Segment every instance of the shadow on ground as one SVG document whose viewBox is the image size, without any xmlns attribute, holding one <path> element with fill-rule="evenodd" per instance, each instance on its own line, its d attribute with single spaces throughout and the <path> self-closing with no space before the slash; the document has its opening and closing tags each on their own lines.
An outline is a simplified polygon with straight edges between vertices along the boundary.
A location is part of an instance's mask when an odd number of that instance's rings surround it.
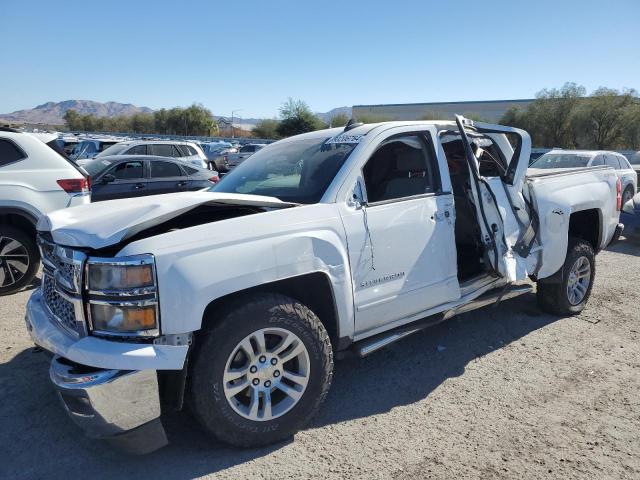
<svg viewBox="0 0 640 480">
<path fill-rule="evenodd" d="M 215 443 L 204 434 L 187 414 L 176 414 L 164 420 L 171 445 L 144 457 L 129 457 L 125 459 L 102 442 L 86 439 L 65 415 L 48 380 L 48 356 L 29 349 L 21 352 L 7 363 L 0 365 L 0 418 L 2 429 L 0 448 L 5 459 L 0 465 L 0 478 L 64 478 L 71 472 L 87 472 L 93 479 L 125 476 L 129 478 L 155 477 L 174 479 L 186 479 L 217 472 L 268 454 L 282 447 L 287 443 L 259 449 L 234 449 Z M 386 412 L 395 407 L 414 403 L 425 398 L 448 378 L 462 375 L 468 363 L 555 321 L 557 317 L 541 314 L 537 307 L 534 293 L 504 303 L 498 310 L 490 308 L 466 314 L 401 341 L 365 359 L 355 358 L 338 362 L 331 392 L 318 417 L 309 428 L 314 428 Z"/>
</svg>

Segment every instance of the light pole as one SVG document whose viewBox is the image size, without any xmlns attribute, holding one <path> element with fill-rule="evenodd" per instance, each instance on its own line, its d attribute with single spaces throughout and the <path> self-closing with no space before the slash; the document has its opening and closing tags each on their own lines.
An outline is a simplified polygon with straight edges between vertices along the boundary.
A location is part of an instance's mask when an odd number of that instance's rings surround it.
<svg viewBox="0 0 640 480">
<path fill-rule="evenodd" d="M 231 128 L 232 138 L 235 138 L 234 133 L 234 116 L 236 112 L 242 111 L 242 109 L 235 109 L 237 110 L 232 110 L 231 121 Z"/>
</svg>

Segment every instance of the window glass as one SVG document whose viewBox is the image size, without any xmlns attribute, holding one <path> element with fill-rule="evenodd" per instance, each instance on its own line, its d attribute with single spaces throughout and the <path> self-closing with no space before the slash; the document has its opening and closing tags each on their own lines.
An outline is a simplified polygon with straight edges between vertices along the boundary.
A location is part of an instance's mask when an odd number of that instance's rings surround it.
<svg viewBox="0 0 640 480">
<path fill-rule="evenodd" d="M 187 166 L 183 166 L 183 167 L 186 171 L 188 175 L 191 175 L 196 173 L 199 171 L 195 168 Z"/>
<path fill-rule="evenodd" d="M 122 153 L 128 146 L 129 145 L 123 144 L 114 144 L 109 147 L 104 149 L 97 155 L 96 154 L 96 158 L 101 157 L 112 155 L 118 155 Z"/>
<path fill-rule="evenodd" d="M 185 146 L 189 153 L 189 155 L 196 155 L 198 154 L 195 148 L 191 146 L 187 145 L 188 146 Z"/>
<path fill-rule="evenodd" d="M 186 145 L 175 145 L 179 153 L 180 158 L 181 157 L 184 156 L 188 156 L 190 155 Z"/>
<path fill-rule="evenodd" d="M 146 155 L 147 149 L 147 145 L 141 144 L 142 145 L 137 145 L 131 148 L 127 151 L 127 154 L 134 155 Z"/>
<path fill-rule="evenodd" d="M 101 152 L 114 145 L 119 142 L 100 142 L 98 147 L 100 152 Z"/>
<path fill-rule="evenodd" d="M 590 157 L 586 155 L 567 153 L 547 153 L 540 157 L 530 165 L 530 168 L 550 169 L 557 168 L 577 168 L 586 167 L 590 161 Z"/>
<path fill-rule="evenodd" d="M 621 168 L 618 160 L 615 156 L 611 155 L 606 155 L 606 165 L 618 170 Z"/>
<path fill-rule="evenodd" d="M 169 162 L 158 161 L 154 161 L 150 163 L 151 171 L 151 178 L 158 178 L 173 177 L 182 176 L 182 172 L 180 168 L 177 164 Z"/>
<path fill-rule="evenodd" d="M 132 161 L 130 162 L 123 162 L 117 165 L 112 169 L 110 173 L 114 175 L 116 179 L 126 180 L 127 179 L 136 179 L 143 178 L 143 162 L 139 161 Z"/>
<path fill-rule="evenodd" d="M 13 142 L 6 140 L 0 139 L 0 167 L 20 160 L 26 158 L 26 156 Z"/>
<path fill-rule="evenodd" d="M 167 157 L 174 157 L 174 149 L 173 145 L 169 144 L 150 144 L 147 149 L 150 155 L 153 155 Z"/>
<path fill-rule="evenodd" d="M 247 145 L 248 146 L 244 146 L 240 149 L 240 153 L 243 153 L 254 152 L 254 150 L 253 146 Z"/>
<path fill-rule="evenodd" d="M 632 168 L 627 159 L 627 158 L 622 155 L 617 156 L 621 166 L 621 169 L 628 169 Z"/>
<path fill-rule="evenodd" d="M 390 139 L 381 145 L 368 161 L 363 170 L 368 202 L 371 203 L 423 194 L 433 190 L 431 166 L 434 162 L 422 137 L 418 135 L 408 135 Z"/>
<path fill-rule="evenodd" d="M 228 174 L 210 190 L 220 192 L 272 196 L 285 201 L 308 204 L 317 203 L 349 155 L 358 144 L 352 143 L 326 143 L 332 137 L 314 137 L 310 138 L 286 140 L 263 149 L 251 156 Z"/>
<path fill-rule="evenodd" d="M 631 165 L 640 165 L 640 152 L 636 152 L 634 155 L 633 154 L 629 160 L 629 161 Z"/>
<path fill-rule="evenodd" d="M 602 155 L 598 155 L 598 156 L 594 158 L 595 159 L 591 162 L 591 166 L 601 166 L 605 165 L 604 157 Z"/>
</svg>

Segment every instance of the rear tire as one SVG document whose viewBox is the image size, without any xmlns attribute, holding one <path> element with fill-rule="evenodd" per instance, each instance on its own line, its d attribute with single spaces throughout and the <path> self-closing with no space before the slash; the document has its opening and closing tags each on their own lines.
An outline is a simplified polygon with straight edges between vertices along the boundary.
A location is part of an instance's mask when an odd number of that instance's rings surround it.
<svg viewBox="0 0 640 480">
<path fill-rule="evenodd" d="M 12 294 L 20 290 L 29 284 L 33 279 L 39 267 L 40 254 L 34 238 L 22 229 L 9 225 L 0 224 L 0 296 Z"/>
<path fill-rule="evenodd" d="M 191 367 L 191 380 L 188 392 L 191 411 L 206 431 L 222 442 L 239 447 L 256 447 L 270 444 L 289 438 L 305 426 L 316 413 L 327 394 L 332 380 L 333 364 L 333 353 L 327 332 L 317 316 L 304 305 L 286 296 L 273 294 L 260 294 L 247 298 L 223 312 L 214 326 L 198 337 Z"/>
<path fill-rule="evenodd" d="M 564 265 L 557 273 L 551 277 L 537 281 L 537 297 L 539 306 L 546 312 L 563 316 L 578 314 L 583 310 L 590 296 L 595 276 L 595 253 L 591 244 L 583 240 L 575 238 L 570 238 Z"/>
<path fill-rule="evenodd" d="M 628 186 L 624 191 L 622 195 L 622 205 L 624 206 L 625 203 L 633 198 L 635 194 L 633 187 L 634 186 Z"/>
</svg>

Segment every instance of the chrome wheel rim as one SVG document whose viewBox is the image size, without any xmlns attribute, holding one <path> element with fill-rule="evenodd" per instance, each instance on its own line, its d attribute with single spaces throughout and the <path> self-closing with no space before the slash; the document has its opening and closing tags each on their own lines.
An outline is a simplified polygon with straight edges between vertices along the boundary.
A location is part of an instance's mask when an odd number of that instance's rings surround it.
<svg viewBox="0 0 640 480">
<path fill-rule="evenodd" d="M 0 236 L 0 287 L 9 287 L 20 281 L 24 276 L 28 270 L 30 262 L 28 252 L 25 246 L 17 240 L 7 236 Z"/>
<path fill-rule="evenodd" d="M 298 404 L 303 395 L 309 380 L 310 370 L 309 354 L 302 340 L 292 332 L 281 328 L 264 328 L 252 333 L 243 339 L 233 350 L 226 363 L 223 378 L 223 388 L 226 399 L 235 412 L 244 418 L 255 421 L 267 421 L 275 419 L 285 414 Z"/>
<path fill-rule="evenodd" d="M 567 295 L 570 305 L 577 305 L 582 302 L 585 297 L 590 284 L 591 274 L 591 266 L 587 257 L 583 256 L 576 260 L 570 270 L 567 285 Z"/>
</svg>

